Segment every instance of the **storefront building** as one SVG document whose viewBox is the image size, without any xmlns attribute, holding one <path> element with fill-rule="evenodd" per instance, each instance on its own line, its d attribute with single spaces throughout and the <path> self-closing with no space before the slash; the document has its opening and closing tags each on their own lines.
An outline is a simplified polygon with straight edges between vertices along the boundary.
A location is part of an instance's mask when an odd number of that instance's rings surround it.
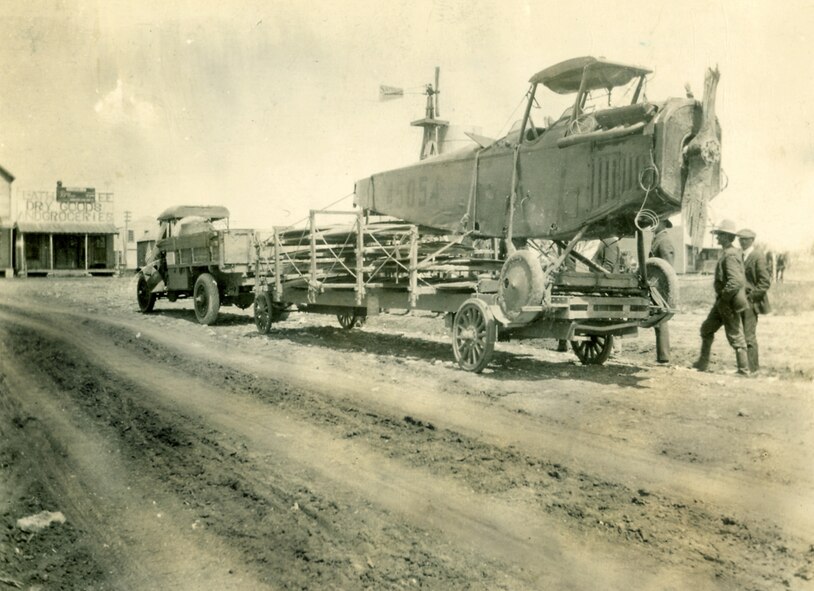
<svg viewBox="0 0 814 591">
<path fill-rule="evenodd" d="M 11 209 L 12 183 L 14 180 L 14 176 L 0 165 L 0 275 L 7 277 L 13 276 L 13 227 Z"/>
<path fill-rule="evenodd" d="M 58 182 L 56 192 L 38 191 L 29 191 L 18 194 L 18 213 L 15 227 L 16 237 L 15 270 L 20 276 L 75 274 L 110 275 L 116 271 L 114 237 L 117 233 L 113 216 L 113 193 L 96 192 L 94 188 L 67 188 Z"/>
</svg>

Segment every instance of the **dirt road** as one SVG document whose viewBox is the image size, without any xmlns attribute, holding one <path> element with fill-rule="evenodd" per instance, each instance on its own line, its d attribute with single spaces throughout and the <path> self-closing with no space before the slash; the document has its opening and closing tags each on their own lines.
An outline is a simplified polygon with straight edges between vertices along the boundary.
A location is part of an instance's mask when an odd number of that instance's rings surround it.
<svg viewBox="0 0 814 591">
<path fill-rule="evenodd" d="M 341 330 L 333 318 L 295 314 L 265 337 L 256 333 L 249 313 L 225 308 L 218 326 L 197 326 L 189 304 L 160 302 L 154 315 L 137 314 L 131 282 L 125 279 L 6 280 L 0 288 L 0 588 L 61 589 L 814 589 L 814 403 L 810 373 L 782 370 L 743 380 L 730 373 L 725 343 L 716 344 L 715 372 L 700 374 L 685 368 L 694 350 L 699 315 L 691 311 L 672 322 L 676 365 L 661 367 L 652 362 L 652 335 L 643 334 L 603 367 L 584 367 L 543 340 L 502 344 L 486 374 L 471 375 L 455 367 L 441 318 L 381 316 L 352 331 Z M 32 534 L 15 527 L 16 519 L 44 510 L 63 512 L 66 522 Z M 779 317 L 760 326 L 768 342 L 785 321 Z M 785 367 L 768 346 L 768 366 Z"/>
</svg>

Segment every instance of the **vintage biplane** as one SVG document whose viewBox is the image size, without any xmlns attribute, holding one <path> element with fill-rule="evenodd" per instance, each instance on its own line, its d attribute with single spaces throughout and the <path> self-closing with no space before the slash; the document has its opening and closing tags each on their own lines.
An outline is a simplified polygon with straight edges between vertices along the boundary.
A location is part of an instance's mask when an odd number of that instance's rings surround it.
<svg viewBox="0 0 814 591">
<path fill-rule="evenodd" d="M 520 124 L 497 141 L 472 134 L 473 146 L 445 154 L 438 139 L 448 123 L 436 118 L 437 87 L 427 86 L 427 117 L 413 124 L 424 128 L 424 144 L 418 164 L 372 175 L 355 183 L 355 212 L 338 212 L 355 216 L 353 227 L 321 227 L 313 210 L 306 228 L 277 228 L 272 237 L 258 244 L 255 321 L 264 334 L 291 309 L 336 314 L 347 329 L 357 325 L 360 318 L 391 308 L 445 312 L 451 325 L 454 356 L 463 369 L 479 372 L 489 364 L 496 340 L 535 337 L 569 340 L 582 363 L 601 364 L 609 357 L 614 336 L 631 336 L 670 317 L 675 309 L 678 288 L 675 273 L 665 261 L 646 257 L 645 232 L 661 219 L 684 210 L 691 234 L 701 236 L 707 202 L 720 191 L 720 132 L 714 108 L 718 71 L 707 72 L 703 102 L 688 96 L 653 103 L 646 98 L 647 69 L 584 56 L 562 62 L 533 75 Z M 609 271 L 582 255 L 576 247 L 585 239 L 637 235 L 638 272 Z M 570 101 L 560 117 L 540 117 L 534 110 L 550 104 L 539 95 L 541 86 Z M 562 101 L 551 101 L 562 112 Z"/>
<path fill-rule="evenodd" d="M 480 236 L 505 238 L 584 239 L 631 235 L 653 219 L 642 218 L 641 211 L 663 217 L 687 210 L 691 234 L 703 232 L 706 203 L 720 191 L 720 130 L 715 115 L 715 94 L 718 72 L 708 71 L 703 103 L 687 96 L 653 103 L 645 98 L 645 83 L 650 70 L 591 57 L 581 57 L 558 63 L 532 76 L 524 115 L 518 128 L 496 141 L 476 136 L 471 148 L 432 157 L 406 167 L 373 175 L 356 183 L 356 202 L 362 209 L 457 233 L 472 232 Z M 546 105 L 539 87 L 574 98 L 564 113 L 544 126 L 536 126 L 532 114 L 536 104 Z"/>
</svg>

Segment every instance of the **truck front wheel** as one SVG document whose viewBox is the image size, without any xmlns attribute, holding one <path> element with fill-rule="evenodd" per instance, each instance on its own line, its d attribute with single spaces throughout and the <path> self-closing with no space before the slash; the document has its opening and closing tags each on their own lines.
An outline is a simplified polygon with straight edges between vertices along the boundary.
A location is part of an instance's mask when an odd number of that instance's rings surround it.
<svg viewBox="0 0 814 591">
<path fill-rule="evenodd" d="M 148 313 L 152 311 L 154 307 L 156 299 L 156 295 L 150 291 L 146 278 L 141 273 L 138 278 L 137 291 L 137 300 L 140 313 Z"/>
<path fill-rule="evenodd" d="M 217 284 L 213 276 L 208 273 L 203 273 L 197 278 L 194 288 L 194 306 L 196 317 L 199 323 L 205 325 L 213 324 L 217 318 L 220 305 L 220 298 Z"/>
</svg>

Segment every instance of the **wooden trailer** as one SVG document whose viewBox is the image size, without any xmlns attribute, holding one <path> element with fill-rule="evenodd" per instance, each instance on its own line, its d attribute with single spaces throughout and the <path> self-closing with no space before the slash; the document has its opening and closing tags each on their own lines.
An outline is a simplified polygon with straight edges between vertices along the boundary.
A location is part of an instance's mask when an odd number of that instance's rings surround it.
<svg viewBox="0 0 814 591">
<path fill-rule="evenodd" d="M 256 241 L 254 318 L 258 331 L 267 334 L 275 322 L 283 321 L 291 310 L 336 315 L 342 327 L 351 329 L 367 318 L 391 309 L 445 312 L 452 330 L 452 351 L 462 369 L 479 373 L 488 365 L 498 340 L 545 337 L 568 340 L 582 364 L 604 364 L 611 351 L 614 336 L 634 336 L 640 327 L 651 327 L 671 317 L 678 283 L 672 268 L 659 259 L 644 260 L 643 236 L 639 233 L 640 273 L 608 273 L 573 250 L 582 237 L 581 231 L 569 242 L 527 242 L 509 254 L 502 254 L 498 239 L 479 239 L 472 233 L 448 234 L 441 230 L 388 219 L 370 219 L 360 210 L 348 212 L 312 211 L 306 228 L 276 228 L 271 236 Z M 353 217 L 351 225 L 320 226 L 317 217 L 343 215 Z M 591 271 L 569 271 L 568 259 L 578 259 Z"/>
</svg>

